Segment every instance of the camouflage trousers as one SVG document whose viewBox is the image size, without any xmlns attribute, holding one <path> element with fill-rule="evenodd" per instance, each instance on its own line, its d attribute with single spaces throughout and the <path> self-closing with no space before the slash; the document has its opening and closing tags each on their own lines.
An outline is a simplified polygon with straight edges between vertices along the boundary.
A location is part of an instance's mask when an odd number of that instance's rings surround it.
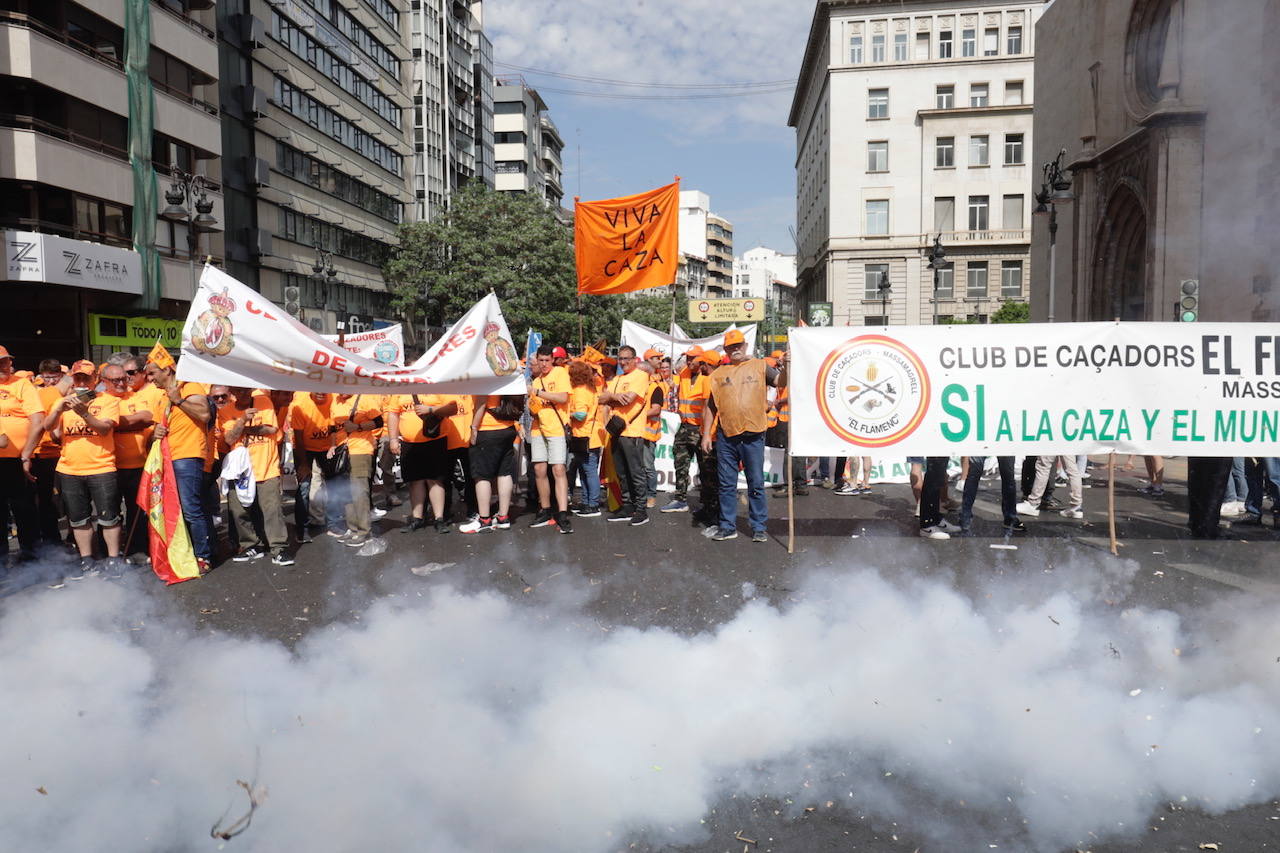
<svg viewBox="0 0 1280 853">
<path fill-rule="evenodd" d="M 701 429 L 699 425 L 682 422 L 674 437 L 673 444 L 675 483 L 675 500 L 687 501 L 690 482 L 690 461 L 696 458 L 699 468 L 699 490 L 702 506 L 718 507 L 718 483 L 716 463 L 714 454 L 704 454 L 701 448 Z"/>
</svg>

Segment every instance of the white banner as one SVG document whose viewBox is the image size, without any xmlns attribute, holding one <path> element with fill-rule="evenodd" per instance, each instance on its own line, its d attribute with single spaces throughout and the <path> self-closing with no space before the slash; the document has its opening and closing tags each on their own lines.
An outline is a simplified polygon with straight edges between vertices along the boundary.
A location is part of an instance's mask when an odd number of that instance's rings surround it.
<svg viewBox="0 0 1280 853">
<path fill-rule="evenodd" d="M 1280 450 L 1280 327 L 1274 324 L 1193 324 L 1141 322 L 917 326 L 851 330 L 847 328 L 801 328 L 789 330 L 791 350 L 792 441 L 797 455 L 903 454 L 908 455 L 989 455 L 1133 453 L 1190 456 L 1277 456 Z"/>
<path fill-rule="evenodd" d="M 698 346 L 705 350 L 716 349 L 723 351 L 723 333 L 704 338 L 691 338 L 661 332 L 655 329 L 627 320 L 622 321 L 620 344 L 634 347 L 640 355 L 649 348 L 655 349 L 675 359 L 693 346 Z M 758 325 L 752 324 L 739 327 L 731 323 L 724 332 L 737 327 L 743 333 L 749 352 L 754 352 Z M 673 331 L 683 331 L 677 326 Z"/>
<path fill-rule="evenodd" d="M 382 328 L 343 335 L 341 346 L 347 350 L 384 365 L 404 366 L 403 330 L 401 324 L 394 324 Z M 324 339 L 337 343 L 339 339 L 339 335 L 323 335 Z"/>
<path fill-rule="evenodd" d="M 282 390 L 326 392 L 376 391 L 402 393 L 497 394 L 524 394 L 526 383 L 495 295 L 490 293 L 465 314 L 420 359 L 406 367 L 392 367 L 342 349 L 287 314 L 254 291 L 215 267 L 206 265 L 184 329 L 178 375 L 182 380 Z"/>
</svg>

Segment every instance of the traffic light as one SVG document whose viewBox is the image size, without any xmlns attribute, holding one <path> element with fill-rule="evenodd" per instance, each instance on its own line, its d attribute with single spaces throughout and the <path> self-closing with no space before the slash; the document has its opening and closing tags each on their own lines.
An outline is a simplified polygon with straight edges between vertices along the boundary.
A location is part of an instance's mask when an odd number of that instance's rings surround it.
<svg viewBox="0 0 1280 853">
<path fill-rule="evenodd" d="M 1198 319 L 1199 303 L 1199 280 L 1183 280 L 1180 287 L 1181 293 L 1178 304 L 1179 320 L 1183 322 L 1194 322 Z"/>
</svg>

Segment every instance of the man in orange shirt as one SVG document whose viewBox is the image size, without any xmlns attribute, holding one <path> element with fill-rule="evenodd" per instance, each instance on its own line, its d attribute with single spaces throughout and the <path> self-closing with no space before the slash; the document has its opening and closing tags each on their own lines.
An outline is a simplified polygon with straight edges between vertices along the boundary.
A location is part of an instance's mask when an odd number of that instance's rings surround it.
<svg viewBox="0 0 1280 853">
<path fill-rule="evenodd" d="M 478 515 L 478 510 L 474 480 L 471 474 L 470 459 L 471 431 L 473 411 L 473 397 L 469 395 L 440 395 L 440 399 L 454 402 L 457 406 L 455 413 L 444 420 L 441 426 L 447 440 L 449 460 L 449 475 L 445 483 L 445 508 L 446 518 L 450 518 L 454 489 L 460 494 L 464 502 L 468 521 L 474 520 Z"/>
<path fill-rule="evenodd" d="M 53 404 L 48 415 L 47 426 L 54 439 L 62 442 L 62 450 L 57 467 L 59 489 L 66 507 L 68 519 L 80 556 L 78 569 L 67 577 L 76 581 L 97 570 L 93 556 L 93 523 L 95 516 L 109 555 L 102 568 L 108 577 L 121 577 L 124 565 L 120 559 L 121 535 L 121 498 L 116 475 L 115 446 L 112 434 L 120 418 L 119 398 L 97 393 L 94 389 L 98 382 L 97 369 L 91 361 L 81 360 L 73 364 L 71 370 L 72 387 L 68 394 Z"/>
<path fill-rule="evenodd" d="M 623 493 L 623 504 L 607 519 L 612 522 L 628 521 L 635 527 L 649 522 L 646 506 L 647 486 L 647 474 L 645 465 L 646 441 L 646 419 L 655 414 L 655 406 L 650 402 L 651 383 L 649 373 L 637 367 L 636 349 L 624 345 L 618 349 L 618 361 L 622 374 L 615 377 L 600 394 L 599 402 L 610 407 L 604 422 L 614 424 L 620 429 L 610 430 L 613 459 Z M 656 407 L 656 411 L 661 412 L 660 402 Z"/>
<path fill-rule="evenodd" d="M 119 417 L 112 434 L 115 456 L 118 490 L 125 502 L 126 539 L 122 547 L 122 553 L 133 562 L 144 564 L 149 560 L 148 551 L 149 532 L 146 524 L 140 518 L 141 510 L 136 499 L 151 438 L 155 415 L 163 404 L 163 392 L 153 386 L 145 385 L 138 391 L 130 390 L 130 379 L 123 366 L 108 363 L 102 371 L 102 379 L 108 395 L 119 401 Z"/>
<path fill-rule="evenodd" d="M 529 403 L 533 418 L 529 433 L 530 454 L 540 508 L 531 523 L 531 528 L 556 524 L 562 534 L 572 533 L 572 524 L 568 508 L 567 452 L 570 380 L 566 368 L 554 365 L 554 348 L 544 344 L 538 350 L 536 356 L 538 364 L 537 377 L 530 382 Z M 551 504 L 552 480 L 553 477 L 556 505 L 554 512 Z M 548 466 L 552 476 L 548 478 Z"/>
<path fill-rule="evenodd" d="M 350 459 L 349 492 L 346 502 L 347 533 L 336 537 L 350 547 L 360 548 L 371 538 L 371 484 L 378 431 L 383 427 L 384 396 L 360 394 L 354 395 L 338 394 L 332 406 L 332 413 L 339 430 L 338 434 L 347 445 Z M 327 494 L 326 502 L 332 497 Z"/>
<path fill-rule="evenodd" d="M 144 367 L 148 381 L 164 394 L 153 435 L 157 439 L 168 439 L 182 513 L 189 529 L 193 549 L 202 573 L 211 568 L 215 554 L 215 544 L 213 522 L 216 508 L 209 499 L 212 482 L 213 445 L 211 431 L 215 423 L 214 410 L 208 396 L 209 386 L 192 382 L 179 383 L 176 379 L 173 359 L 166 352 L 162 357 L 164 365 L 149 359 Z"/>
<path fill-rule="evenodd" d="M 335 537 L 343 536 L 345 530 L 344 505 L 349 490 L 346 484 L 347 472 L 338 473 L 334 469 L 332 459 L 339 442 L 335 434 L 337 429 L 332 412 L 332 394 L 297 392 L 294 396 L 290 426 L 294 436 L 295 469 L 298 482 L 298 491 L 295 503 L 295 527 L 297 539 L 300 543 L 310 542 L 311 494 L 316 470 L 320 471 L 324 487 L 324 509 L 326 528 Z"/>
<path fill-rule="evenodd" d="M 63 514 L 61 497 L 56 493 L 56 467 L 61 451 L 61 445 L 53 439 L 47 430 L 42 430 L 42 435 L 34 451 L 31 468 L 35 481 L 35 495 L 41 543 L 45 545 L 57 545 L 64 541 L 58 521 Z M 63 372 L 61 364 L 55 359 L 44 359 L 39 364 L 37 393 L 42 411 L 46 414 L 54 403 L 65 395 L 70 388 L 70 377 Z"/>
<path fill-rule="evenodd" d="M 35 387 L 30 381 L 14 374 L 12 356 L 0 345 L 0 432 L 5 440 L 0 446 L 0 504 L 7 504 L 7 517 L 12 517 L 17 527 L 21 553 L 24 559 L 34 557 L 39 538 L 39 524 L 36 512 L 31 470 L 33 452 L 40 438 L 45 416 Z M 9 552 L 8 535 L 0 536 L 0 553 L 7 561 Z"/>
<path fill-rule="evenodd" d="M 413 395 L 398 395 L 389 401 L 387 409 L 391 453 L 400 456 L 402 480 L 409 486 L 410 514 L 407 524 L 401 529 L 401 533 L 410 533 L 426 527 L 425 505 L 429 497 L 437 533 L 449 533 L 450 526 L 445 514 L 445 483 L 449 466 L 448 443 L 443 430 L 443 422 L 457 412 L 457 403 L 440 395 Z"/>
<path fill-rule="evenodd" d="M 218 422 L 230 451 L 224 459 L 224 476 L 235 469 L 233 454 L 243 448 L 248 457 L 248 463 L 255 485 L 254 501 L 246 507 L 236 487 L 227 488 L 228 507 L 241 550 L 231 558 L 238 563 L 260 559 L 270 549 L 273 565 L 292 566 L 294 561 L 288 550 L 289 538 L 283 515 L 278 433 L 279 427 L 274 406 L 269 395 L 253 395 L 247 387 L 231 387 L 232 400 L 218 411 Z M 259 525 L 267 540 L 258 532 Z"/>
</svg>

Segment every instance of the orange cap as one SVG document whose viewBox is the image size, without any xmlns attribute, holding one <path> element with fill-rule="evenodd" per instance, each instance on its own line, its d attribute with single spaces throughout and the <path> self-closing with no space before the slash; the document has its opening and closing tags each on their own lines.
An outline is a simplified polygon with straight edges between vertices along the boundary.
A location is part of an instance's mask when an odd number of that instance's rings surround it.
<svg viewBox="0 0 1280 853">
<path fill-rule="evenodd" d="M 725 347 L 737 344 L 745 344 L 745 337 L 740 329 L 731 329 L 724 333 L 724 339 L 723 343 Z"/>
<path fill-rule="evenodd" d="M 75 374 L 82 374 L 92 376 L 97 375 L 97 367 L 93 362 L 87 359 L 81 359 L 73 363 L 70 369 L 70 373 Z"/>
<path fill-rule="evenodd" d="M 781 350 L 776 350 L 771 353 L 771 357 L 775 359 L 780 359 L 784 357 L 785 353 Z"/>
<path fill-rule="evenodd" d="M 701 355 L 704 351 L 699 345 L 694 345 L 688 349 L 685 354 L 686 359 L 689 360 Z"/>
<path fill-rule="evenodd" d="M 12 357 L 6 347 L 0 346 L 0 358 L 10 358 Z"/>
<path fill-rule="evenodd" d="M 660 351 L 653 348 L 649 348 L 644 352 L 643 357 L 645 361 L 654 357 L 662 358 L 664 354 Z"/>
<path fill-rule="evenodd" d="M 721 362 L 721 354 L 715 350 L 708 350 L 700 354 L 697 358 L 698 361 L 714 366 L 718 366 Z"/>
<path fill-rule="evenodd" d="M 165 369 L 174 367 L 176 363 L 167 349 L 158 340 L 147 357 L 147 362 L 156 364 L 160 369 Z"/>
<path fill-rule="evenodd" d="M 769 356 L 764 358 L 764 360 L 769 367 L 777 367 L 777 359 L 771 356 Z"/>
</svg>

